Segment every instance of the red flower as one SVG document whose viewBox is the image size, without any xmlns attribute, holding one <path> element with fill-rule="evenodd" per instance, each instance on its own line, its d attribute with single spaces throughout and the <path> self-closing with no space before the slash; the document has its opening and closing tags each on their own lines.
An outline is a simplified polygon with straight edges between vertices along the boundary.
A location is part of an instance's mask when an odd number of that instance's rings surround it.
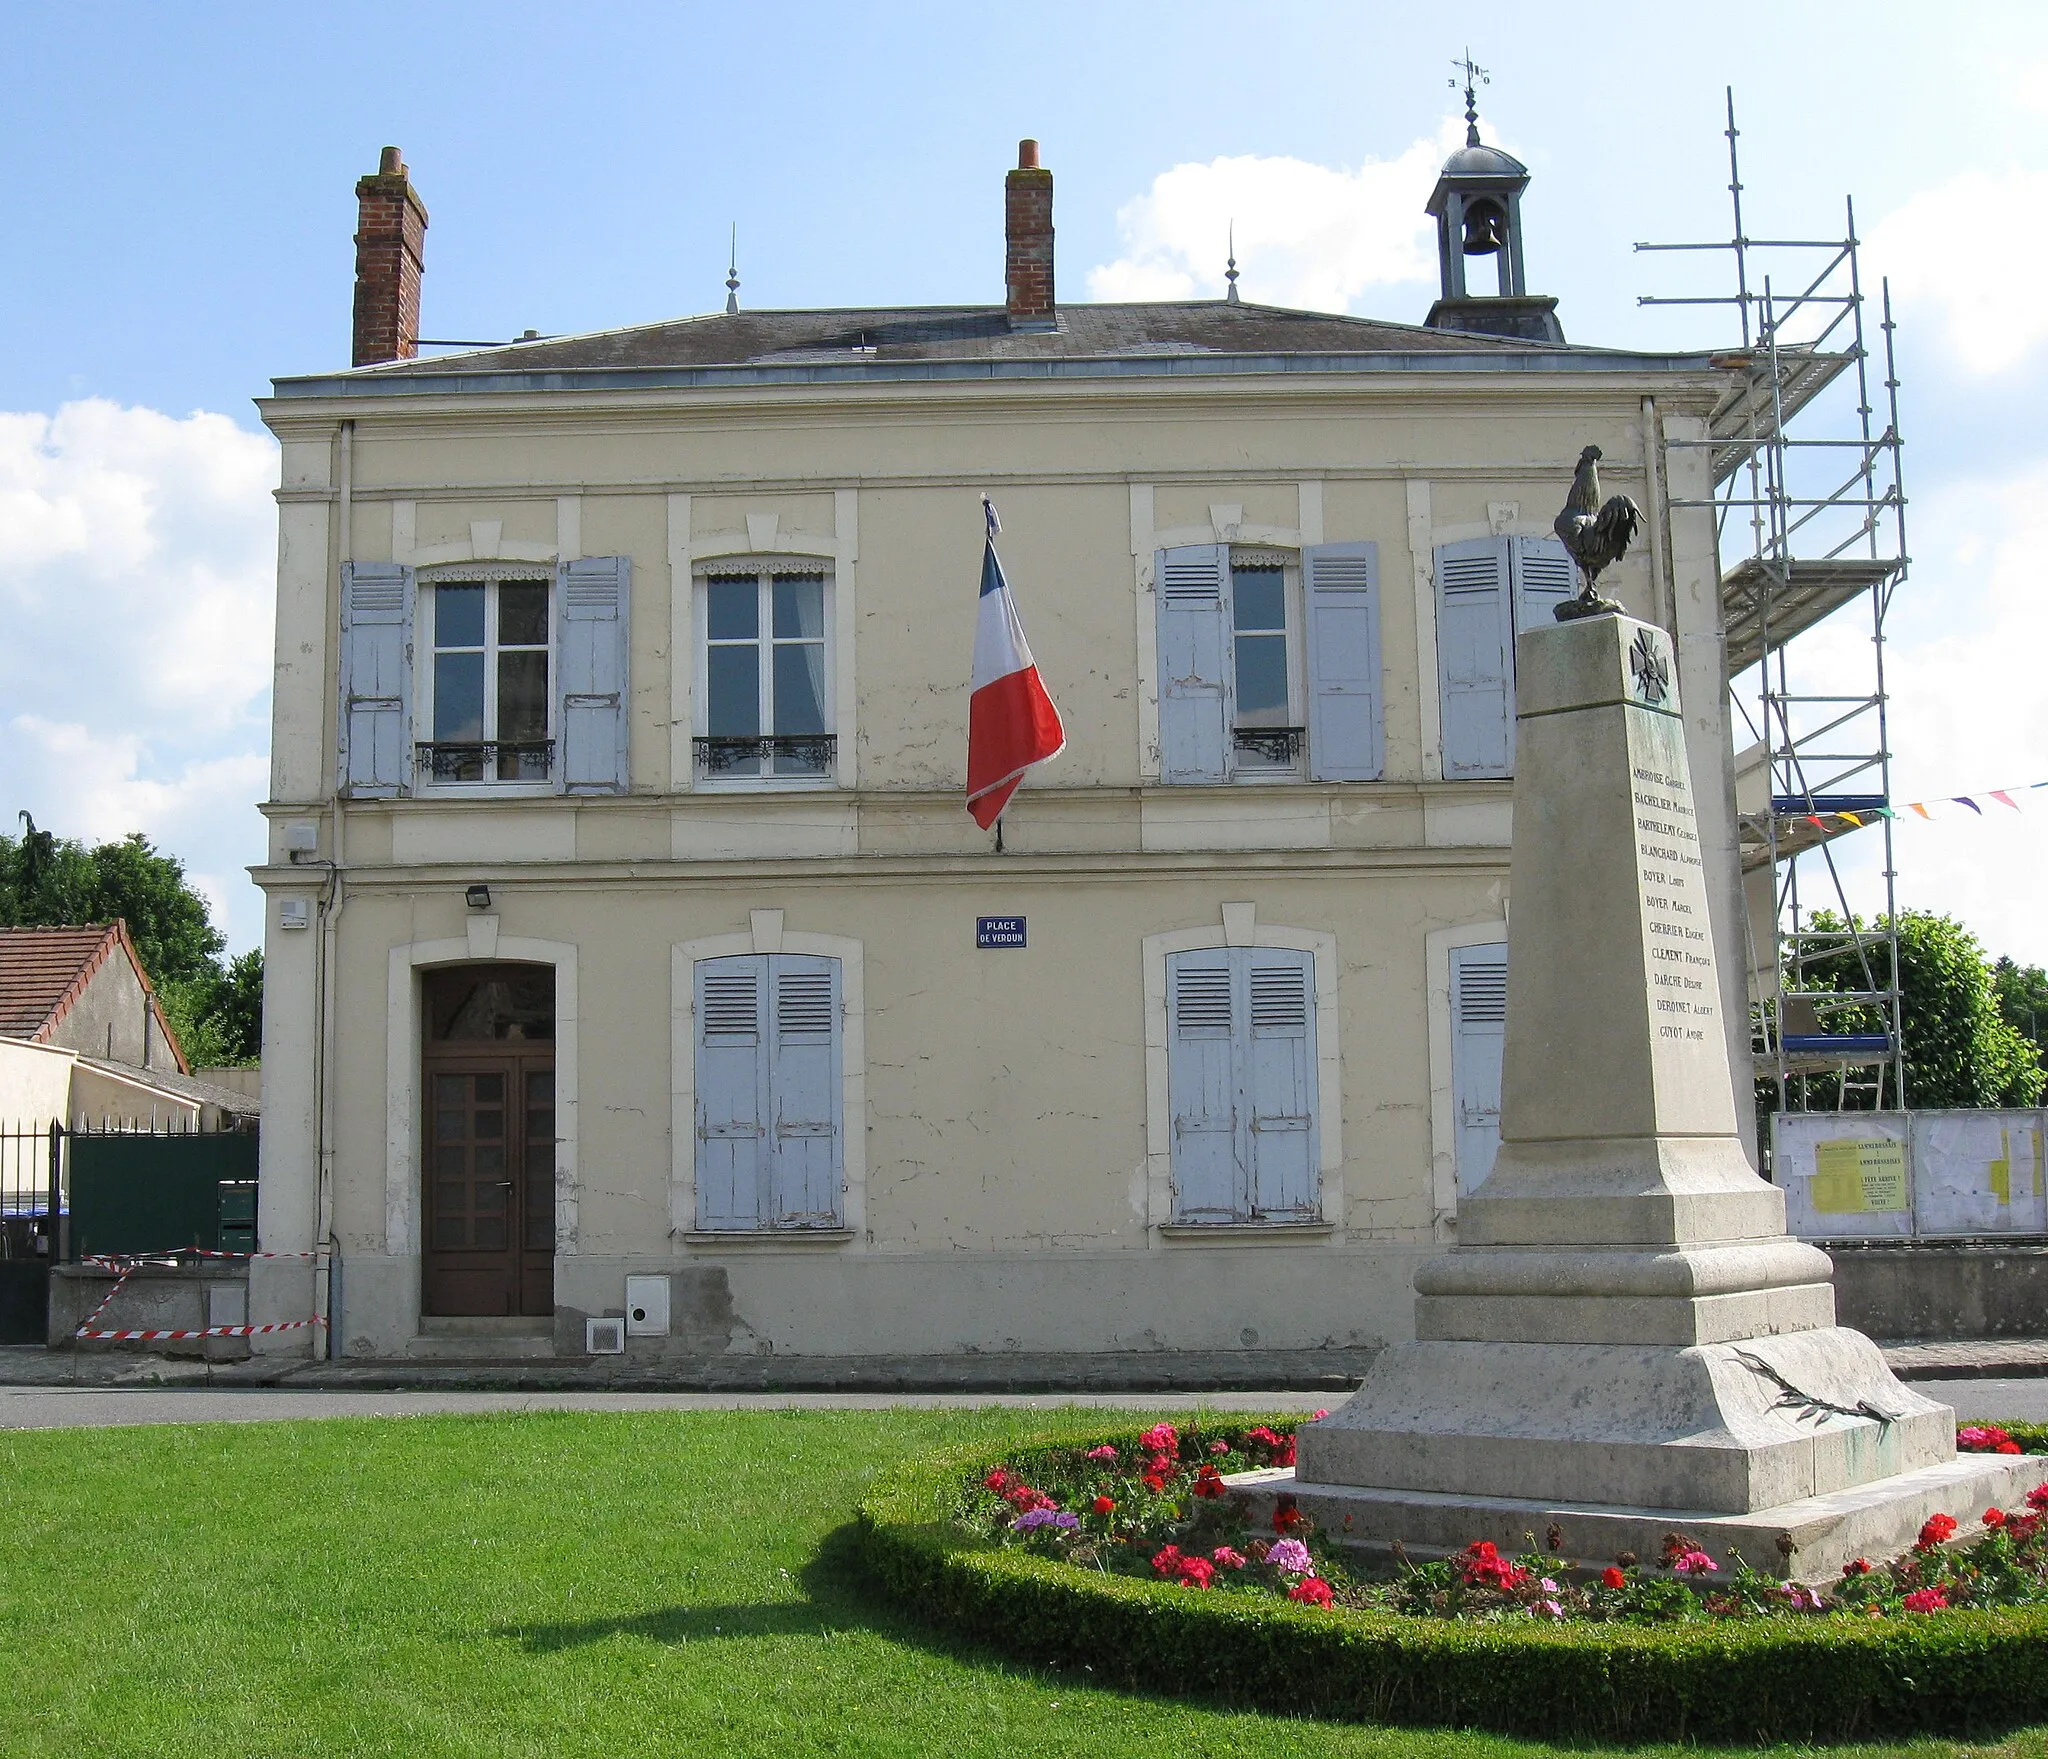
<svg viewBox="0 0 2048 1759">
<path fill-rule="evenodd" d="M 1197 1472 L 1192 1489 L 1197 1498 L 1220 1499 L 1228 1494 L 1228 1489 L 1220 1472 L 1215 1466 L 1205 1464 Z"/>
<path fill-rule="evenodd" d="M 1053 1509 L 1057 1507 L 1055 1500 L 1045 1493 L 1022 1483 L 1013 1483 L 1011 1488 L 1004 1492 L 1004 1500 L 1020 1514 L 1040 1509 Z"/>
<path fill-rule="evenodd" d="M 2048 1483 L 2036 1486 L 2028 1492 L 2025 1499 L 2029 1508 L 2038 1511 L 2048 1510 Z"/>
<path fill-rule="evenodd" d="M 1310 1576 L 1300 1580 L 1288 1592 L 1288 1599 L 1301 1603 L 1321 1607 L 1332 1605 L 1333 1591 L 1330 1584 L 1321 1578 Z"/>
<path fill-rule="evenodd" d="M 1209 1560 L 1198 1557 L 1183 1557 L 1178 1564 L 1177 1579 L 1182 1586 L 1206 1589 L 1212 1585 L 1216 1568 Z"/>
<path fill-rule="evenodd" d="M 1142 1475 L 1142 1481 L 1148 1491 L 1155 1495 L 1162 1494 L 1166 1488 L 1167 1480 L 1164 1475 L 1154 1472 L 1148 1472 Z"/>
<path fill-rule="evenodd" d="M 1289 1536 L 1307 1531 L 1311 1524 L 1308 1517 L 1301 1512 L 1291 1499 L 1283 1499 L 1276 1506 L 1272 1521 L 1273 1530 L 1278 1534 Z"/>
<path fill-rule="evenodd" d="M 2024 1451 L 2016 1441 L 2009 1440 L 1994 1448 L 1995 1452 L 2002 1455 L 2019 1455 Z"/>
<path fill-rule="evenodd" d="M 1099 1516 L 1106 1516 L 1113 1512 L 1116 1506 L 1114 1499 L 1106 1495 L 1099 1495 L 1093 1499 L 1090 1506 L 1091 1512 Z"/>
<path fill-rule="evenodd" d="M 1872 1566 L 1867 1560 L 1859 1558 L 1843 1565 L 1842 1573 L 1845 1578 L 1849 1578 L 1870 1574 Z"/>
<path fill-rule="evenodd" d="M 1177 1546 L 1168 1545 L 1152 1557 L 1151 1566 L 1160 1576 L 1170 1579 L 1176 1576 L 1183 1561 L 1183 1555 Z"/>
<path fill-rule="evenodd" d="M 1627 1584 L 1624 1572 L 1617 1567 L 1609 1566 L 1603 1571 L 1601 1580 L 1604 1587 L 1611 1589 L 1621 1589 Z"/>
<path fill-rule="evenodd" d="M 1153 1454 L 1177 1455 L 1179 1442 L 1178 1433 L 1172 1425 L 1162 1422 L 1143 1433 L 1139 1439 L 1140 1446 Z"/>
<path fill-rule="evenodd" d="M 1278 1467 L 1293 1467 L 1296 1463 L 1296 1444 L 1291 1436 L 1284 1439 L 1273 1455 L 1273 1464 Z"/>
<path fill-rule="evenodd" d="M 1467 1584 L 1485 1586 L 1504 1591 L 1520 1586 L 1528 1578 L 1528 1572 L 1500 1555 L 1494 1542 L 1481 1540 L 1469 1545 L 1459 1561 L 1462 1577 Z"/>
<path fill-rule="evenodd" d="M 1278 1448 L 1281 1444 L 1282 1438 L 1268 1426 L 1259 1425 L 1246 1432 L 1246 1441 L 1256 1443 L 1267 1448 Z"/>
<path fill-rule="evenodd" d="M 1907 1594 L 1902 1601 L 1906 1610 L 1917 1613 L 1927 1613 L 1948 1608 L 1949 1604 L 1945 1588 L 1938 1586 L 1932 1586 Z"/>
<path fill-rule="evenodd" d="M 2007 1522 L 2008 1517 L 2003 1510 L 1994 1506 L 1986 1509 L 1982 1517 L 1984 1525 L 1989 1528 L 1998 1528 L 2004 1526 Z"/>
<path fill-rule="evenodd" d="M 1929 1518 L 1920 1531 L 1916 1545 L 1916 1549 L 1930 1549 L 1949 1539 L 1957 1530 L 1958 1524 L 1954 1518 L 1944 1513 L 1937 1513 Z"/>
<path fill-rule="evenodd" d="M 998 1467 L 991 1470 L 984 1480 L 985 1488 L 999 1494 L 1006 1490 L 1012 1480 L 1005 1469 Z"/>
</svg>

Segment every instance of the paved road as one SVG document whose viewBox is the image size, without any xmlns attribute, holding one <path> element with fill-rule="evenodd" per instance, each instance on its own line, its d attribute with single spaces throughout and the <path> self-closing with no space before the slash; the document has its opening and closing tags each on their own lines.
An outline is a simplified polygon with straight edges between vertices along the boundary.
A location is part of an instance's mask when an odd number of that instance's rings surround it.
<svg viewBox="0 0 2048 1759">
<path fill-rule="evenodd" d="M 541 1410 L 612 1411 L 956 1409 L 994 1406 L 1051 1411 L 1071 1407 L 1173 1411 L 1185 1410 L 1310 1412 L 1335 1402 L 1329 1393 L 1091 1394 L 736 1394 L 301 1391 L 283 1390 L 0 1388 L 0 1429 L 30 1429 Z"/>
<path fill-rule="evenodd" d="M 2048 1378 L 1916 1380 L 1909 1383 L 1912 1390 L 1956 1408 L 1959 1419 L 1966 1422 L 2005 1419 L 2038 1422 L 2048 1421 Z"/>
</svg>

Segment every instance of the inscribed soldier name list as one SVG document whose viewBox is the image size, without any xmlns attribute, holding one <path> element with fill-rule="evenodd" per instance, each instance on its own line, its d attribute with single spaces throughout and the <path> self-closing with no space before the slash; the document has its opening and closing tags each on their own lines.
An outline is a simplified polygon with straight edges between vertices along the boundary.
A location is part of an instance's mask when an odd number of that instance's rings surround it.
<svg viewBox="0 0 2048 1759">
<path fill-rule="evenodd" d="M 1502 1142 L 1492 1175 L 1459 1206 L 1456 1246 L 1417 1272 L 1416 1341 L 1388 1348 L 1348 1405 L 1300 1433 L 1292 1490 L 1325 1527 L 1359 1539 L 1456 1548 L 1481 1537 L 1509 1546 L 1557 1519 L 1580 1555 L 1630 1548 L 1652 1556 L 1677 1517 L 1773 1568 L 1779 1532 L 1793 1531 L 1806 1574 L 1906 1544 L 1935 1507 L 1968 1518 L 1997 1490 L 1979 1457 L 1954 1458 L 1952 1413 L 1898 1384 L 1869 1340 L 1835 1325 L 1829 1259 L 1785 1233 L 1785 1197 L 1751 1169 L 1740 1143 L 1701 845 L 1669 636 L 1621 615 L 1594 615 L 1521 634 Z"/>
</svg>

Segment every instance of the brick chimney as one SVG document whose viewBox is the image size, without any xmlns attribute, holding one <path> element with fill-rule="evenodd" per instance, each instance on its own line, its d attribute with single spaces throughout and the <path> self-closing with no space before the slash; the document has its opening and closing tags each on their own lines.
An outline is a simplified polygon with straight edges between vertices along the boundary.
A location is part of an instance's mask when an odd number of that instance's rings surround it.
<svg viewBox="0 0 2048 1759">
<path fill-rule="evenodd" d="M 424 234 L 429 216 L 412 185 L 399 148 L 388 145 L 382 149 L 379 171 L 358 181 L 359 221 L 354 299 L 352 365 L 361 366 L 417 356 Z"/>
<path fill-rule="evenodd" d="M 1027 139 L 1020 142 L 1018 164 L 1006 177 L 1006 266 L 1007 310 L 1013 325 L 1023 328 L 1053 328 L 1055 320 L 1053 182 L 1051 173 L 1039 165 L 1038 141 Z"/>
</svg>

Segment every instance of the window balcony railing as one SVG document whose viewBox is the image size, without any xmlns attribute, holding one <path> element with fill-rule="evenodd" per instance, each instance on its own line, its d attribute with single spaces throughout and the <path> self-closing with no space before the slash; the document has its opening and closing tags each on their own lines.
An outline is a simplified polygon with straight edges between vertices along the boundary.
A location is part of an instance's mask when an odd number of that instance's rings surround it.
<svg viewBox="0 0 2048 1759">
<path fill-rule="evenodd" d="M 755 777 L 827 777 L 833 772 L 837 741 L 834 735 L 702 736 L 693 740 L 697 770 L 702 777 L 713 780 Z"/>
<path fill-rule="evenodd" d="M 1305 744 L 1305 729 L 1298 727 L 1241 727 L 1233 729 L 1234 748 L 1241 757 L 1248 757 L 1262 764 L 1277 767 L 1292 765 L 1298 761 Z"/>
<path fill-rule="evenodd" d="M 534 741 L 419 742 L 415 747 L 416 768 L 423 779 L 433 782 L 471 782 L 546 783 L 551 776 L 555 745 L 553 740 Z"/>
</svg>

